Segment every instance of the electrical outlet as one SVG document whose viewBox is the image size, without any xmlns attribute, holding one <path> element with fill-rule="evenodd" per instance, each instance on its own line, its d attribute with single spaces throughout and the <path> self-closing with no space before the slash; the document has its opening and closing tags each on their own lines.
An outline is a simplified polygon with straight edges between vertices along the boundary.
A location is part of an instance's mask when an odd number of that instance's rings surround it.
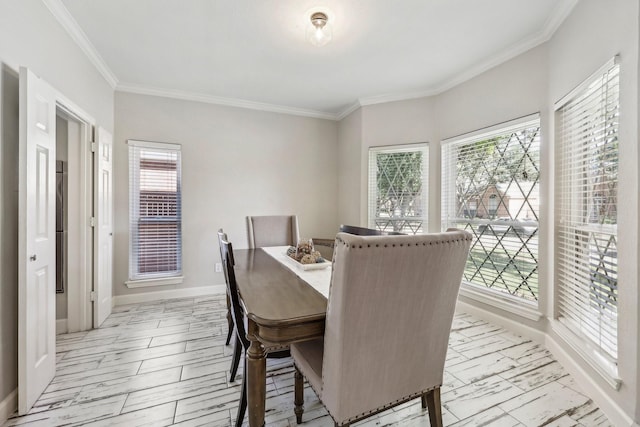
<svg viewBox="0 0 640 427">
<path fill-rule="evenodd" d="M 215 272 L 217 273 L 221 273 L 222 271 L 222 264 L 220 263 L 215 263 Z"/>
</svg>

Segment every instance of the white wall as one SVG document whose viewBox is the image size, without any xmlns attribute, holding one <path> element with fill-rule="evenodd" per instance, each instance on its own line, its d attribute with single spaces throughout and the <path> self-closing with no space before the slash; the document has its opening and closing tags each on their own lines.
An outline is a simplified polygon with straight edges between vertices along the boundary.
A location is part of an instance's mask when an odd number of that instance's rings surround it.
<svg viewBox="0 0 640 427">
<path fill-rule="evenodd" d="M 18 150 L 18 66 L 26 66 L 48 82 L 75 104 L 91 115 L 107 129 L 113 129 L 113 91 L 40 0 L 0 1 L 0 118 L 0 168 L 0 197 L 3 206 L 0 215 L 0 235 L 2 243 L 2 251 L 0 255 L 0 277 L 2 281 L 0 296 L 0 403 L 17 387 L 17 265 L 18 189 L 17 172 Z"/>
<path fill-rule="evenodd" d="M 333 237 L 337 229 L 337 122 L 195 102 L 116 92 L 116 128 L 114 138 L 115 260 L 114 295 L 225 284 L 223 275 L 213 273 L 213 262 L 220 261 L 216 232 L 222 226 L 237 250 L 248 246 L 246 223 L 246 215 L 298 214 L 301 235 L 307 237 Z M 124 284 L 128 277 L 128 138 L 182 144 L 183 238 L 183 284 L 149 288 L 128 289 Z"/>
</svg>

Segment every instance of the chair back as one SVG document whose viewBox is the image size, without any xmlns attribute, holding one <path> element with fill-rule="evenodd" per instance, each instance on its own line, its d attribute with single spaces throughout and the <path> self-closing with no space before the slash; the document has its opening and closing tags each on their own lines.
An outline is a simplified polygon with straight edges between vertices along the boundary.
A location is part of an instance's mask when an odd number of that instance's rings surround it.
<svg viewBox="0 0 640 427">
<path fill-rule="evenodd" d="M 463 272 L 472 238 L 470 233 L 460 230 L 420 235 L 382 236 L 359 236 L 338 232 L 334 251 L 333 268 L 326 320 L 324 342 L 322 399 L 336 421 L 344 420 L 419 394 L 441 385 L 451 325 Z"/>
<path fill-rule="evenodd" d="M 256 248 L 274 246 L 284 246 L 286 245 L 293 246 L 297 245 L 299 238 L 298 220 L 296 215 L 280 215 L 276 216 L 247 216 L 248 225 L 249 247 Z"/>
<path fill-rule="evenodd" d="M 405 233 L 390 231 L 389 232 L 373 229 L 363 227 L 347 225 L 341 225 L 339 231 L 351 234 L 364 236 L 383 235 L 404 235 Z"/>
<path fill-rule="evenodd" d="M 221 255 L 227 290 L 231 303 L 232 317 L 236 332 L 245 350 L 249 347 L 249 342 L 247 338 L 244 323 L 244 313 L 240 302 L 237 283 L 234 268 L 234 261 L 232 244 L 227 239 L 226 234 L 219 230 L 218 233 Z"/>
</svg>

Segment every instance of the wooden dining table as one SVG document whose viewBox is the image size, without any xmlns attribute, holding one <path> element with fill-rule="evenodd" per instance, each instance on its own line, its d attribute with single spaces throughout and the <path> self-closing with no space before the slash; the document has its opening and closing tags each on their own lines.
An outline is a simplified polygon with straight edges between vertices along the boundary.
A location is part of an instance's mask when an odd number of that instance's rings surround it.
<svg viewBox="0 0 640 427">
<path fill-rule="evenodd" d="M 263 427 L 265 420 L 266 380 L 266 356 L 268 349 L 323 336 L 330 278 L 330 266 L 323 270 L 305 271 L 292 260 L 286 258 L 286 247 L 234 250 L 235 273 L 241 300 L 246 314 L 247 334 L 250 346 L 247 352 L 247 403 L 249 423 L 250 427 Z"/>
</svg>

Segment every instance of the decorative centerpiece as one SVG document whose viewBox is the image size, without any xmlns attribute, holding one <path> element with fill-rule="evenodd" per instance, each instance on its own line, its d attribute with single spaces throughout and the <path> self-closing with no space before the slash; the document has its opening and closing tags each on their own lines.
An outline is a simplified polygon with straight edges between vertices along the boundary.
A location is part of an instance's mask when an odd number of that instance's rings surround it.
<svg viewBox="0 0 640 427">
<path fill-rule="evenodd" d="M 323 263 L 327 261 L 321 256 L 320 252 L 315 250 L 312 239 L 300 239 L 298 243 L 297 247 L 290 247 L 287 252 L 287 255 L 302 264 L 310 264 Z"/>
</svg>

